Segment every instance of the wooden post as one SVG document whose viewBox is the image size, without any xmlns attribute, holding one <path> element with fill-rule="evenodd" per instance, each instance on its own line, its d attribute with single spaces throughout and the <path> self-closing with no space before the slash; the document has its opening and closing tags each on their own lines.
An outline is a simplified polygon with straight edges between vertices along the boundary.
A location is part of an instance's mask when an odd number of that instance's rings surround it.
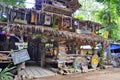
<svg viewBox="0 0 120 80">
<path fill-rule="evenodd" d="M 92 44 L 92 55 L 94 55 L 94 50 L 95 52 L 94 45 L 94 44 Z"/>
<path fill-rule="evenodd" d="M 41 12 L 43 13 L 44 12 L 44 8 L 43 3 L 44 5 L 44 0 L 42 0 L 42 7 Z"/>
<path fill-rule="evenodd" d="M 102 47 L 100 51 L 100 60 L 99 65 L 100 63 L 100 68 L 104 69 L 102 68 L 104 68 L 103 61 L 103 54 L 104 56 L 103 52 L 104 48 L 104 44 L 105 43 L 101 42 Z"/>
<path fill-rule="evenodd" d="M 41 58 L 41 67 L 44 67 L 45 65 L 45 43 L 40 43 L 40 45 L 38 46 L 40 46 Z"/>
<path fill-rule="evenodd" d="M 112 58 L 110 49 L 110 45 L 109 45 L 108 49 L 107 58 L 106 56 L 108 63 L 111 63 Z"/>
</svg>

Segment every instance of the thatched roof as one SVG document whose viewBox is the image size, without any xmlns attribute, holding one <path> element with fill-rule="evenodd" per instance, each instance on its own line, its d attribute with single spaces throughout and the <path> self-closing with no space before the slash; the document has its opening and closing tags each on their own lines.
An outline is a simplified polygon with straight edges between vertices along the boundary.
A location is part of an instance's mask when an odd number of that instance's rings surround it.
<svg viewBox="0 0 120 80">
<path fill-rule="evenodd" d="M 19 28 L 24 30 L 26 34 L 43 34 L 48 36 L 52 36 L 54 39 L 54 37 L 57 38 L 55 37 L 60 38 L 65 38 L 67 40 L 73 40 L 78 43 L 83 41 L 83 43 L 91 42 L 89 43 L 94 42 L 106 42 L 104 43 L 108 44 L 107 39 L 105 39 L 102 37 L 97 35 L 87 34 L 79 34 L 74 32 L 64 31 L 59 30 L 48 27 L 40 26 L 36 26 L 32 25 L 34 26 L 30 25 L 12 25 L 11 28 L 16 27 L 14 28 L 19 29 L 18 26 L 21 27 Z"/>
</svg>

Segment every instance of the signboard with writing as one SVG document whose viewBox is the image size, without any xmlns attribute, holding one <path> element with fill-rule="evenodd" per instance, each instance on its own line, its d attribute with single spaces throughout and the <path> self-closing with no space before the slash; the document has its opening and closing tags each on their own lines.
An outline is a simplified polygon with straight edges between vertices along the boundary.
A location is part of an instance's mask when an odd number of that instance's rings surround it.
<svg viewBox="0 0 120 80">
<path fill-rule="evenodd" d="M 77 29 L 76 31 L 77 33 L 81 33 L 90 34 L 92 32 L 88 30 L 83 30 Z"/>
<path fill-rule="evenodd" d="M 30 59 L 27 49 L 22 49 L 24 50 L 21 50 L 17 52 L 11 54 L 13 61 L 14 65 L 24 62 L 28 60 L 30 60 Z"/>
<path fill-rule="evenodd" d="M 21 43 L 15 43 L 16 47 L 17 45 L 19 50 L 24 49 L 26 49 L 28 47 L 28 43 L 23 43 L 25 42 Z"/>
</svg>

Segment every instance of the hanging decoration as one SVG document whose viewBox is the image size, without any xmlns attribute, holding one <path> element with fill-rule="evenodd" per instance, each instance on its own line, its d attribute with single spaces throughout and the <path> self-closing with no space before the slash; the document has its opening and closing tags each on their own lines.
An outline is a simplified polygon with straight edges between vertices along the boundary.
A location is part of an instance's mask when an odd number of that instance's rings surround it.
<svg viewBox="0 0 120 80">
<path fill-rule="evenodd" d="M 59 27 L 62 26 L 62 17 L 59 15 L 53 15 L 53 28 L 57 29 L 61 28 Z"/>
<path fill-rule="evenodd" d="M 45 15 L 44 21 L 44 25 L 49 25 L 50 26 L 52 22 L 51 16 L 49 15 Z"/>
<path fill-rule="evenodd" d="M 63 17 L 63 25 L 61 29 L 62 30 L 66 30 L 70 31 L 71 26 L 72 28 L 71 22 L 72 24 L 71 19 L 70 17 Z"/>
</svg>

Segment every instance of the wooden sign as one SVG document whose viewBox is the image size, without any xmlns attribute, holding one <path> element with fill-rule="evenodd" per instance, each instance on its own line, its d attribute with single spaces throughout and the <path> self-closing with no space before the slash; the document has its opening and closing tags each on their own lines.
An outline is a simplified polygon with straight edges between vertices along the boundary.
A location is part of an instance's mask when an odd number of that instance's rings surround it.
<svg viewBox="0 0 120 80">
<path fill-rule="evenodd" d="M 16 42 L 15 45 L 19 47 L 18 48 L 19 50 L 28 48 L 28 43 L 23 43 L 25 42 L 21 43 Z"/>
<path fill-rule="evenodd" d="M 91 34 L 91 31 L 87 30 L 76 29 L 77 34 L 78 33 L 80 33 L 83 34 L 81 33 L 87 34 Z"/>
<path fill-rule="evenodd" d="M 21 50 L 17 52 L 11 54 L 13 61 L 14 65 L 24 62 L 28 60 L 30 60 L 30 59 L 27 49 L 22 49 L 24 50 Z"/>
</svg>

